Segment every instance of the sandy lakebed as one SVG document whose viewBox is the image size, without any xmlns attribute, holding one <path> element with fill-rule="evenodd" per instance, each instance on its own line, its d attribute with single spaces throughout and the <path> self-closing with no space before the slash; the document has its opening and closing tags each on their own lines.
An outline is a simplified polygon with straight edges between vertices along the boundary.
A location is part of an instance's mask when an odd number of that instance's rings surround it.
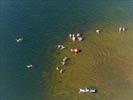
<svg viewBox="0 0 133 100">
<path fill-rule="evenodd" d="M 65 43 L 66 49 L 62 50 L 57 50 L 56 56 L 55 58 L 57 63 L 54 67 L 51 89 L 50 88 L 49 100 L 132 100 L 133 96 L 132 94 L 133 92 L 133 74 L 132 76 L 133 70 L 133 37 L 133 28 L 132 30 L 133 25 L 125 23 L 122 24 L 129 29 L 125 32 L 120 33 L 119 34 L 118 29 L 121 24 L 115 24 L 99 26 L 102 30 L 100 34 L 95 33 L 95 28 L 89 31 L 84 34 L 85 39 L 81 42 L 76 41 L 74 42 L 68 39 Z M 92 94 L 79 94 L 79 88 L 83 88 L 85 87 L 92 87 L 96 88 L 99 92 Z M 70 48 L 72 48 L 75 47 L 81 48 L 82 51 L 78 54 L 76 55 L 70 52 Z M 62 66 L 61 63 L 62 60 L 65 56 L 69 58 L 69 59 L 66 65 Z M 57 66 L 61 66 L 61 68 L 65 70 L 62 75 L 58 72 L 60 71 L 55 70 Z"/>
</svg>

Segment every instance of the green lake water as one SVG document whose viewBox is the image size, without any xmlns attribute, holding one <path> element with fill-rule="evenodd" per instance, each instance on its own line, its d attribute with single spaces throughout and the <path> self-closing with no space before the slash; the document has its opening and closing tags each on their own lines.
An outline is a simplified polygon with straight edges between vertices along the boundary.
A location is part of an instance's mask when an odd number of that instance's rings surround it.
<svg viewBox="0 0 133 100">
<path fill-rule="evenodd" d="M 36 0 L 38 1 L 32 0 L 1 0 L 0 3 L 0 100 L 46 100 L 47 91 L 49 87 L 49 81 L 51 77 L 51 70 L 54 65 L 54 58 L 56 46 L 58 43 L 62 43 L 68 33 L 73 32 L 84 32 L 88 31 L 94 26 L 100 23 L 111 24 L 112 22 L 121 23 L 128 21 L 133 18 L 133 0 L 69 0 L 71 1 L 65 0 Z M 23 36 L 24 39 L 22 43 L 17 44 L 15 40 L 17 36 Z M 33 64 L 33 69 L 27 69 L 26 66 L 28 64 Z"/>
</svg>

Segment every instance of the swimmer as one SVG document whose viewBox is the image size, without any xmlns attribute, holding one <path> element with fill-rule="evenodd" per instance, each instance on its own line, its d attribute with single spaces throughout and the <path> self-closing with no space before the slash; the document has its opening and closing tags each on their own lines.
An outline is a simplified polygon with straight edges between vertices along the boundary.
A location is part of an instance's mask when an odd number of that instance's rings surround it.
<svg viewBox="0 0 133 100">
<path fill-rule="evenodd" d="M 31 65 L 26 65 L 27 68 L 32 68 L 34 66 L 30 64 Z"/>
<path fill-rule="evenodd" d="M 56 70 L 60 70 L 60 67 L 56 67 Z"/>
<path fill-rule="evenodd" d="M 63 62 L 66 62 L 68 59 L 68 57 L 64 57 L 63 60 Z"/>
<path fill-rule="evenodd" d="M 64 60 L 62 63 L 61 61 L 62 65 L 63 65 L 67 64 L 66 63 Z"/>
<path fill-rule="evenodd" d="M 69 38 L 72 39 L 72 34 L 69 34 Z"/>
<path fill-rule="evenodd" d="M 77 37 L 81 37 L 81 34 L 79 33 L 76 34 Z"/>
<path fill-rule="evenodd" d="M 78 37 L 78 39 L 77 37 L 78 41 L 82 41 L 83 39 L 83 37 Z"/>
<path fill-rule="evenodd" d="M 62 69 L 58 72 L 61 74 L 63 74 L 64 70 Z"/>
<path fill-rule="evenodd" d="M 99 34 L 100 32 L 101 31 L 97 29 L 96 32 L 97 33 Z"/>
<path fill-rule="evenodd" d="M 122 32 L 122 27 L 119 27 L 119 32 Z"/>
<path fill-rule="evenodd" d="M 23 37 L 18 37 L 20 38 L 16 38 L 16 42 L 19 43 L 23 41 Z"/>
<path fill-rule="evenodd" d="M 76 41 L 76 37 L 74 35 L 72 38 L 73 41 Z"/>
<path fill-rule="evenodd" d="M 63 45 L 57 45 L 57 48 L 63 50 L 61 49 L 65 49 L 65 46 Z"/>
</svg>

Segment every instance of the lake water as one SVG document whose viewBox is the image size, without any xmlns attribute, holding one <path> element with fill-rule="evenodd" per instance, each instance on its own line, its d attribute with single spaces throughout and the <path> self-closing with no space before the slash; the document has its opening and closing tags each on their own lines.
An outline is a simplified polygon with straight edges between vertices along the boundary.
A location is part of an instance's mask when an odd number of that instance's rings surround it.
<svg viewBox="0 0 133 100">
<path fill-rule="evenodd" d="M 58 43 L 62 43 L 65 37 L 68 33 L 73 32 L 84 32 L 90 29 L 98 23 L 104 23 L 111 24 L 111 22 L 122 22 L 133 18 L 133 12 L 132 14 L 133 6 L 133 1 L 131 0 L 72 0 L 71 1 L 65 0 L 36 0 L 38 1 L 32 0 L 1 0 L 0 3 L 0 100 L 44 100 L 47 95 L 47 88 L 50 87 L 48 83 L 50 79 L 51 71 L 54 64 L 54 54 L 55 48 Z M 22 36 L 24 40 L 20 43 L 16 43 L 15 39 L 19 36 Z M 29 64 L 33 64 L 33 68 L 29 69 L 25 67 Z"/>
</svg>

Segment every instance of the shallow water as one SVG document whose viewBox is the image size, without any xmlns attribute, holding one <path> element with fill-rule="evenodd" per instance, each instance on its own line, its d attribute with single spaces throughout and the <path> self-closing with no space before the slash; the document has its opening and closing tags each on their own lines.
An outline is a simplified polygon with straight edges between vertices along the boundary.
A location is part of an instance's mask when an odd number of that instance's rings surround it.
<svg viewBox="0 0 133 100">
<path fill-rule="evenodd" d="M 60 61 L 61 63 L 61 59 L 66 56 L 70 59 L 66 65 L 61 67 L 65 70 L 63 74 L 59 74 L 59 72 L 58 71 L 54 71 L 53 76 L 54 74 L 53 81 L 53 87 L 51 90 L 51 96 L 50 100 L 70 100 L 68 99 L 77 100 L 108 100 L 106 99 L 111 100 L 111 99 L 116 100 L 129 100 L 133 98 L 132 94 L 133 90 L 133 74 L 132 76 L 133 70 L 132 65 L 133 55 L 132 51 L 133 49 L 132 45 L 133 37 L 132 31 L 133 24 L 129 22 L 125 23 L 122 24 L 126 25 L 129 29 L 128 31 L 123 33 L 119 33 L 118 30 L 119 24 L 117 23 L 113 23 L 116 25 L 115 27 L 102 25 L 104 26 L 104 27 L 103 31 L 99 34 L 95 34 L 95 30 L 91 31 L 88 31 L 88 32 L 84 34 L 86 38 L 83 42 L 74 42 L 67 40 L 66 44 L 67 48 L 67 49 L 63 51 L 59 51 L 59 55 L 57 55 L 58 61 L 56 66 L 61 66 Z M 86 87 L 94 87 L 99 91 L 95 94 L 78 94 L 79 88 L 83 88 Z M 72 54 L 69 50 L 69 49 L 75 47 L 81 48 L 81 53 L 76 55 Z"/>
<path fill-rule="evenodd" d="M 54 60 L 54 55 L 55 45 L 63 41 L 65 36 L 70 32 L 85 32 L 96 26 L 98 27 L 99 23 L 103 23 L 111 25 L 113 21 L 114 22 L 118 22 L 122 23 L 122 22 L 133 18 L 133 12 L 132 14 L 133 4 L 133 0 L 99 0 L 90 0 L 86 1 L 80 0 L 72 0 L 68 2 L 68 0 L 59 1 L 55 0 L 54 1 L 50 0 L 40 0 L 36 1 L 30 0 L 29 1 L 25 0 L 21 1 L 13 0 L 0 0 L 0 30 L 1 30 L 0 37 L 0 94 L 0 99 L 3 100 L 45 100 L 47 93 L 47 87 L 49 87 L 49 80 L 51 76 L 51 70 L 53 66 Z M 24 40 L 22 43 L 18 44 L 14 41 L 17 36 L 23 36 Z M 24 66 L 28 64 L 33 64 L 34 66 L 30 71 Z"/>
</svg>

